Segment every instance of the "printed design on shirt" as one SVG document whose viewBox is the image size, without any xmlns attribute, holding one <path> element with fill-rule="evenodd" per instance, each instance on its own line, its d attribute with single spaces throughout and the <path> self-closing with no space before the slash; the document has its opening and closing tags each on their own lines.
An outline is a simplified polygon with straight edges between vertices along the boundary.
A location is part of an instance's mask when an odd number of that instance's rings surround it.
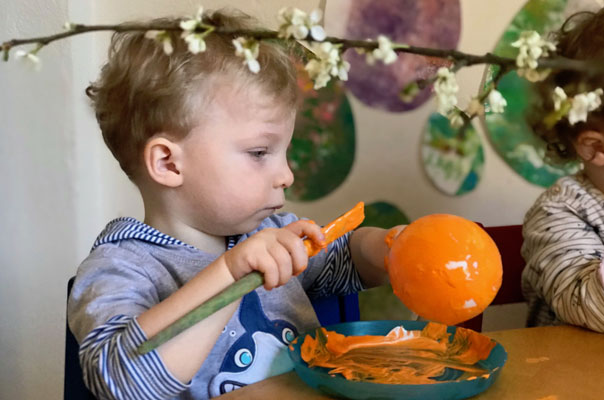
<svg viewBox="0 0 604 400">
<path fill-rule="evenodd" d="M 226 353 L 222 364 L 217 375 L 210 382 L 209 387 L 210 397 L 217 396 L 272 376 L 286 372 L 292 369 L 293 365 L 287 353 L 287 346 L 298 334 L 297 330 L 293 324 L 280 319 L 270 320 L 263 311 L 259 295 L 254 291 L 243 297 L 239 311 L 239 320 L 245 331 L 233 344 Z M 235 332 L 227 330 L 222 334 L 231 334 Z"/>
</svg>

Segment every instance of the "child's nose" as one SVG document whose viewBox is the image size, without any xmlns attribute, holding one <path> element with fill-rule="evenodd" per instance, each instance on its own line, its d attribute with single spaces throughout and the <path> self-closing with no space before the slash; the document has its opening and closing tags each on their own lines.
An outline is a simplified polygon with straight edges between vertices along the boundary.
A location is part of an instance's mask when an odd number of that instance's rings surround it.
<svg viewBox="0 0 604 400">
<path fill-rule="evenodd" d="M 287 188 L 292 185 L 294 180 L 294 176 L 286 160 L 282 165 L 282 166 L 277 177 L 276 183 L 275 187 Z"/>
</svg>

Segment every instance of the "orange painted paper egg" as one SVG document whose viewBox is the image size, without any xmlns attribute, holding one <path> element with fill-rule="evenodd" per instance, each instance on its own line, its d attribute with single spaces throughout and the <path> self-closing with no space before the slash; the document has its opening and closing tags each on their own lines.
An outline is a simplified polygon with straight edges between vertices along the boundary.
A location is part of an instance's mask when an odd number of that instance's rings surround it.
<svg viewBox="0 0 604 400">
<path fill-rule="evenodd" d="M 406 227 L 392 242 L 387 262 L 389 276 L 395 295 L 410 309 L 423 318 L 454 326 L 481 313 L 491 303 L 501 286 L 502 274 L 502 265 L 500 253 L 492 238 L 477 224 L 458 216 L 445 214 L 433 214 L 417 219 Z"/>
</svg>

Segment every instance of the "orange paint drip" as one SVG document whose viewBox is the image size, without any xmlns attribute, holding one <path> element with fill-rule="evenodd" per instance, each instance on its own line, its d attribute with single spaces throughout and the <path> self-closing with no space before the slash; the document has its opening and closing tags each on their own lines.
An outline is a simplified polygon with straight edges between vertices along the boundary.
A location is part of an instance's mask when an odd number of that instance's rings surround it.
<svg viewBox="0 0 604 400">
<path fill-rule="evenodd" d="M 308 256 L 311 257 L 319 253 L 322 249 L 326 249 L 327 245 L 343 235 L 353 230 L 361 224 L 364 219 L 364 203 L 360 201 L 357 205 L 343 215 L 325 226 L 321 229 L 325 237 L 325 240 L 323 244 L 318 244 L 309 239 L 304 240 L 304 244 L 306 248 Z"/>
<path fill-rule="evenodd" d="M 301 357 L 311 367 L 319 366 L 331 369 L 329 374 L 340 374 L 350 380 L 390 384 L 427 384 L 440 382 L 430 378 L 438 377 L 443 374 L 445 368 L 453 368 L 464 372 L 458 380 L 489 376 L 486 370 L 475 366 L 478 361 L 486 359 L 495 345 L 494 341 L 469 329 L 457 328 L 453 338 L 450 342 L 446 325 L 429 322 L 422 331 L 407 331 L 401 327 L 396 327 L 385 336 L 346 336 L 319 328 L 315 338 L 307 335 L 301 347 Z"/>
</svg>

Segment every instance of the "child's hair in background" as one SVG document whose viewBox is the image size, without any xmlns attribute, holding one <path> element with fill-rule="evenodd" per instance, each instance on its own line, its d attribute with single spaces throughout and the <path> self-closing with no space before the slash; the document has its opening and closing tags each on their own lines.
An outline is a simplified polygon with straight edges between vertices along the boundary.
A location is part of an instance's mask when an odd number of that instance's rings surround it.
<svg viewBox="0 0 604 400">
<path fill-rule="evenodd" d="M 545 121 L 547 116 L 554 111 L 553 93 L 557 86 L 561 87 L 569 97 L 582 93 L 604 88 L 604 74 L 589 76 L 584 72 L 568 70 L 551 71 L 545 80 L 535 83 L 537 98 L 529 110 L 527 121 L 537 136 L 544 140 L 547 145 L 546 155 L 549 161 L 560 164 L 579 159 L 572 143 L 580 133 L 587 130 L 594 130 L 604 133 L 604 111 L 602 107 L 589 113 L 586 122 L 578 122 L 571 126 L 567 118 L 562 118 L 552 126 Z M 600 61 L 604 64 L 604 8 L 596 13 L 592 12 L 582 12 L 574 14 L 565 21 L 559 30 L 551 34 L 553 40 L 556 44 L 556 55 L 572 59 L 581 60 Z"/>
<path fill-rule="evenodd" d="M 236 88 L 244 88 L 250 85 L 258 87 L 267 95 L 275 98 L 284 107 L 295 108 L 299 98 L 295 68 L 292 63 L 290 51 L 282 44 L 261 42 L 258 59 L 261 71 L 256 74 L 250 72 L 242 57 L 236 56 L 233 41 L 237 37 L 229 34 L 209 34 L 205 39 L 207 47 L 205 52 L 194 54 L 189 51 L 186 42 L 180 37 L 181 31 L 166 31 L 171 40 L 173 51 L 169 56 L 165 54 L 161 43 L 145 37 L 145 31 L 115 32 L 112 37 L 107 63 L 103 66 L 99 78 L 85 90 L 90 98 L 106 144 L 130 179 L 135 180 L 142 164 L 142 151 L 147 140 L 157 133 L 171 134 L 176 140 L 184 137 L 194 126 L 206 107 L 212 100 L 214 89 L 220 85 L 228 84 Z M 232 29 L 260 29 L 257 21 L 248 15 L 236 10 L 221 10 L 204 13 L 202 22 L 217 27 Z M 178 24 L 180 18 L 162 18 L 147 22 L 154 24 Z"/>
</svg>

